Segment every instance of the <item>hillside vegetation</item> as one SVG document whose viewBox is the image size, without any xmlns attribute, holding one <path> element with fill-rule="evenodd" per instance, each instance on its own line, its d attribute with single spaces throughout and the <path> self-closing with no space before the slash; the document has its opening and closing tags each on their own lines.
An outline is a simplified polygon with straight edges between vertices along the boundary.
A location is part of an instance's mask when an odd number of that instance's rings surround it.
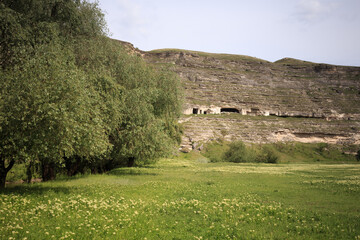
<svg viewBox="0 0 360 240">
<path fill-rule="evenodd" d="M 227 60 L 238 61 L 242 60 L 243 61 L 250 61 L 254 62 L 263 63 L 267 62 L 268 64 L 268 61 L 261 59 L 249 56 L 243 55 L 230 54 L 218 53 L 209 53 L 205 52 L 188 50 L 178 49 L 157 49 L 155 50 L 150 51 L 147 53 L 153 54 L 157 54 L 166 53 L 175 54 L 173 53 L 182 54 L 186 53 L 188 54 L 192 54 L 196 56 L 200 56 L 205 57 L 217 59 Z"/>
<path fill-rule="evenodd" d="M 274 62 L 278 64 L 291 65 L 289 66 L 293 65 L 306 66 L 316 66 L 317 64 L 312 62 L 300 60 L 292 58 L 285 58 L 281 59 L 277 61 Z"/>
<path fill-rule="evenodd" d="M 254 162 L 277 163 L 307 163 L 311 164 L 316 163 L 330 164 L 349 163 L 355 163 L 359 161 L 360 153 L 352 154 L 358 152 L 358 145 L 346 146 L 322 143 L 301 143 L 297 142 L 285 143 L 280 142 L 269 144 L 246 144 L 240 141 L 227 142 L 223 140 L 206 143 L 203 150 L 201 153 L 212 162 Z"/>
</svg>

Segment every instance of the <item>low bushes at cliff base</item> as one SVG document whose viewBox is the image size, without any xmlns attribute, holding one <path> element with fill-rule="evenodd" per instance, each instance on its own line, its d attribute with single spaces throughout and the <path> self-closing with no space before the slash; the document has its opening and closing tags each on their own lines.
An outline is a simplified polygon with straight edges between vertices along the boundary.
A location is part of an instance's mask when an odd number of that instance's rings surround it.
<svg viewBox="0 0 360 240">
<path fill-rule="evenodd" d="M 241 141 L 236 141 L 229 144 L 229 149 L 225 152 L 223 157 L 224 161 L 234 162 L 238 163 L 245 162 L 254 162 L 273 163 L 277 163 L 278 161 L 278 157 L 273 150 L 269 147 L 259 147 L 247 146 Z"/>
<path fill-rule="evenodd" d="M 283 143 L 283 142 L 263 144 L 254 144 L 244 143 L 240 141 L 229 142 L 223 141 L 214 141 L 206 145 L 202 154 L 212 162 L 234 162 L 238 163 L 251 162 L 274 163 L 311 163 L 347 163 L 360 161 L 360 153 L 358 145 L 336 145 L 324 143 L 305 143 L 293 142 Z"/>
</svg>

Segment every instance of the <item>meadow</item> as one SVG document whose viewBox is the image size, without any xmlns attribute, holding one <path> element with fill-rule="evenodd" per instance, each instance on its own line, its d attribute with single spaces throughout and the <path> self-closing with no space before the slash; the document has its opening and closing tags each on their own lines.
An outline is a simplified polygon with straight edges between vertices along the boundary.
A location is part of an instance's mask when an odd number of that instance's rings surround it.
<svg viewBox="0 0 360 240">
<path fill-rule="evenodd" d="M 183 155 L 174 159 L 163 159 L 151 166 L 139 168 L 120 168 L 103 175 L 88 175 L 62 179 L 43 183 L 10 185 L 0 192 L 0 239 L 229 239 L 360 239 L 360 165 L 356 163 L 335 163 L 331 164 L 315 163 L 270 164 L 258 163 L 211 163 L 199 155 Z"/>
</svg>

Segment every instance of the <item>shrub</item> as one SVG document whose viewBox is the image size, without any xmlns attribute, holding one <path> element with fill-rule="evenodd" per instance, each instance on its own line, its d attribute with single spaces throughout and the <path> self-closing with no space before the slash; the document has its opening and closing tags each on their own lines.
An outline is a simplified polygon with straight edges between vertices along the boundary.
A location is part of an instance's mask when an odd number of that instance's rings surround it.
<svg viewBox="0 0 360 240">
<path fill-rule="evenodd" d="M 273 163 L 277 163 L 278 161 L 278 156 L 276 155 L 274 150 L 267 146 L 263 147 L 251 146 L 246 146 L 243 142 L 239 141 L 237 141 L 229 144 L 229 148 L 224 154 L 224 161 L 235 162 L 235 163 L 248 162 L 254 162 Z"/>
<path fill-rule="evenodd" d="M 238 163 L 243 162 L 247 162 L 249 157 L 248 154 L 245 144 L 241 141 L 236 141 L 229 144 L 229 150 L 226 151 L 224 155 L 224 160 L 226 161 Z"/>
<path fill-rule="evenodd" d="M 327 151 L 329 146 L 328 145 L 327 143 L 318 143 L 317 146 L 317 150 L 319 153 L 323 153 Z"/>
<path fill-rule="evenodd" d="M 271 163 L 277 163 L 279 158 L 276 154 L 272 149 L 268 147 L 265 147 L 261 149 L 261 153 L 260 155 L 261 157 L 260 162 Z"/>
<path fill-rule="evenodd" d="M 212 162 L 220 162 L 224 161 L 225 157 L 224 156 L 225 153 L 229 147 L 224 143 L 216 142 L 211 142 L 213 143 L 208 143 L 205 147 L 205 152 L 202 154 L 206 157 Z"/>
<path fill-rule="evenodd" d="M 357 161 L 360 161 L 360 150 L 358 150 L 356 156 Z"/>
</svg>

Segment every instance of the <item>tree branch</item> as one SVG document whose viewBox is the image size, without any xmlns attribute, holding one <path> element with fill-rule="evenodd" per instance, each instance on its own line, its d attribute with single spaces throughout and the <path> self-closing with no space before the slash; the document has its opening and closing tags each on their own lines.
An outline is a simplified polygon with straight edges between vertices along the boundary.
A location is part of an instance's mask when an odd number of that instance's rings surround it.
<svg viewBox="0 0 360 240">
<path fill-rule="evenodd" d="M 15 160 L 11 160 L 8 166 L 8 167 L 5 168 L 6 173 L 9 172 L 15 163 Z"/>
</svg>

